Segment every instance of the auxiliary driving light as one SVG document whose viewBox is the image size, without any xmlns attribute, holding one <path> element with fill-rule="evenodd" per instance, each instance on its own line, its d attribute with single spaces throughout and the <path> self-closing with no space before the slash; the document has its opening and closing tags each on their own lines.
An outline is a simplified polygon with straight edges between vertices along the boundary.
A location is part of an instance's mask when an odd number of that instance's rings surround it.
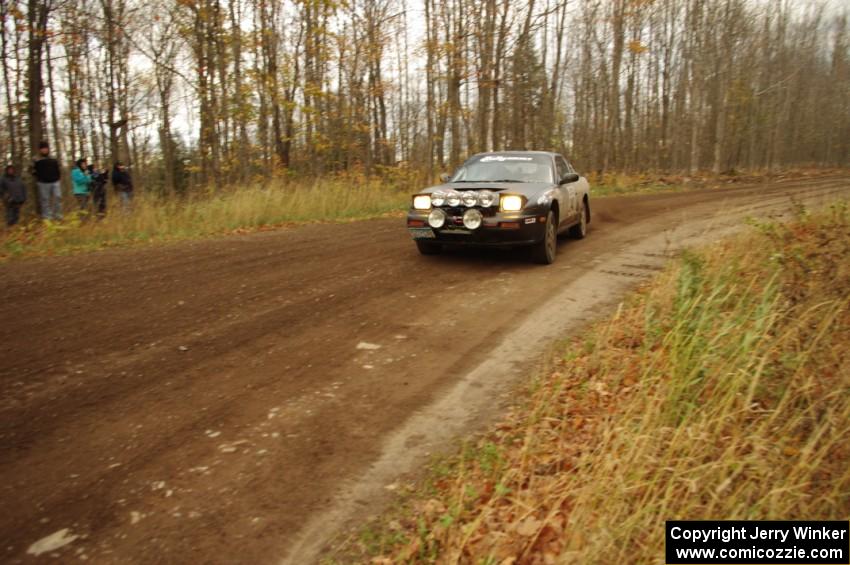
<svg viewBox="0 0 850 565">
<path fill-rule="evenodd" d="M 444 211 L 440 209 L 433 209 L 430 213 L 428 217 L 428 224 L 433 228 L 438 229 L 442 227 L 445 223 L 447 217 Z"/>
<path fill-rule="evenodd" d="M 523 204 L 522 197 L 517 195 L 502 195 L 501 200 L 501 206 L 502 210 L 507 211 L 518 211 L 522 209 Z"/>
<path fill-rule="evenodd" d="M 459 206 L 461 202 L 461 197 L 460 193 L 454 190 L 450 190 L 446 192 L 446 202 L 449 206 L 454 207 Z"/>
<path fill-rule="evenodd" d="M 435 190 L 431 195 L 431 202 L 433 206 L 441 206 L 445 203 L 446 195 L 445 191 L 441 190 Z"/>
<path fill-rule="evenodd" d="M 465 206 L 470 208 L 474 206 L 478 203 L 478 194 L 474 191 L 464 191 L 461 196 L 462 201 Z"/>
<path fill-rule="evenodd" d="M 475 209 L 469 209 L 464 213 L 463 218 L 463 224 L 466 228 L 470 230 L 474 230 L 480 227 L 483 221 L 483 215 L 479 210 Z"/>
<path fill-rule="evenodd" d="M 480 206 L 485 207 L 489 207 L 496 203 L 498 198 L 497 194 L 491 191 L 487 190 L 483 190 L 478 192 L 478 202 Z"/>
<path fill-rule="evenodd" d="M 421 210 L 427 210 L 431 208 L 432 201 L 431 196 L 427 194 L 414 196 L 413 203 L 414 209 Z"/>
</svg>

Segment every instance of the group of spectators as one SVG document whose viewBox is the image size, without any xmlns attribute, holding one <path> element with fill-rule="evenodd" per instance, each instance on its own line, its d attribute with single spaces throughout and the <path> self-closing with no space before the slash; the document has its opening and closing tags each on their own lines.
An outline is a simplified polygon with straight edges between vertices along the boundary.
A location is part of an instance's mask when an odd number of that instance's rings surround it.
<svg viewBox="0 0 850 565">
<path fill-rule="evenodd" d="M 110 179 L 125 211 L 130 209 L 133 196 L 133 183 L 127 166 L 121 162 L 116 162 L 111 174 L 104 168 L 99 168 L 94 164 L 89 164 L 86 158 L 81 158 L 76 161 L 71 173 L 73 193 L 80 211 L 89 214 L 91 201 L 94 213 L 99 217 L 105 216 L 107 208 L 107 184 Z M 42 141 L 39 145 L 39 155 L 34 161 L 32 173 L 36 181 L 41 217 L 45 220 L 61 220 L 63 216 L 62 212 L 61 169 L 59 162 L 50 155 L 49 143 Z M 9 165 L 0 179 L 0 197 L 5 205 L 6 225 L 12 226 L 18 223 L 20 218 L 20 210 L 27 198 L 26 186 L 13 165 Z"/>
</svg>

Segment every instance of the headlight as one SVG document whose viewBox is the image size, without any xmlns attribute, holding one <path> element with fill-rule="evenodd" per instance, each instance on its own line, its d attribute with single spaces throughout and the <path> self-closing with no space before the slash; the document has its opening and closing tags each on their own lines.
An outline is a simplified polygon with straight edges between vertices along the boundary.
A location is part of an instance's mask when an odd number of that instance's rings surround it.
<svg viewBox="0 0 850 565">
<path fill-rule="evenodd" d="M 496 193 L 488 190 L 483 190 L 478 193 L 478 200 L 479 204 L 483 207 L 490 207 L 496 202 L 498 197 Z"/>
<path fill-rule="evenodd" d="M 501 205 L 501 209 L 505 211 L 518 211 L 522 209 L 523 205 L 522 197 L 517 195 L 502 195 L 500 201 Z"/>
<path fill-rule="evenodd" d="M 432 201 L 431 196 L 427 194 L 414 196 L 413 203 L 414 209 L 421 210 L 426 210 L 431 208 Z"/>
<path fill-rule="evenodd" d="M 545 205 L 549 204 L 552 200 L 553 196 L 553 191 L 547 191 L 538 198 L 537 203 L 539 205 Z"/>
<path fill-rule="evenodd" d="M 434 206 L 441 206 L 445 203 L 446 197 L 446 193 L 442 190 L 435 190 L 431 195 L 431 204 Z"/>
<path fill-rule="evenodd" d="M 483 219 L 483 215 L 479 210 L 475 209 L 469 209 L 464 213 L 463 218 L 463 223 L 466 228 L 470 230 L 474 230 L 480 227 L 482 223 Z"/>
<path fill-rule="evenodd" d="M 476 191 L 466 191 L 462 193 L 461 199 L 463 203 L 467 207 L 471 207 L 475 206 L 478 202 L 478 197 Z"/>
<path fill-rule="evenodd" d="M 459 206 L 461 202 L 461 197 L 460 193 L 454 190 L 450 190 L 446 192 L 446 202 L 449 206 L 454 207 Z"/>
<path fill-rule="evenodd" d="M 433 209 L 430 213 L 428 217 L 428 224 L 433 228 L 438 229 L 442 227 L 445 223 L 446 219 L 446 215 L 444 211 L 440 209 Z"/>
</svg>

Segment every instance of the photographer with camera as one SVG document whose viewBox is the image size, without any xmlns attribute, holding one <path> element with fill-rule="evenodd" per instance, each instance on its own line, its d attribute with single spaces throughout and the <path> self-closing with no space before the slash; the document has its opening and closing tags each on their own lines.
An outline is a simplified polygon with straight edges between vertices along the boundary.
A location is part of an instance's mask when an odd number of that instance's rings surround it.
<svg viewBox="0 0 850 565">
<path fill-rule="evenodd" d="M 88 170 L 91 180 L 91 191 L 94 211 L 98 218 L 102 218 L 106 215 L 107 203 L 107 192 L 106 187 L 108 179 L 108 170 L 99 168 L 92 164 Z"/>
<path fill-rule="evenodd" d="M 122 205 L 122 209 L 126 212 L 130 211 L 132 205 L 133 193 L 133 183 L 127 166 L 119 160 L 115 165 L 112 174 L 112 181 L 114 188 L 120 199 Z"/>
</svg>

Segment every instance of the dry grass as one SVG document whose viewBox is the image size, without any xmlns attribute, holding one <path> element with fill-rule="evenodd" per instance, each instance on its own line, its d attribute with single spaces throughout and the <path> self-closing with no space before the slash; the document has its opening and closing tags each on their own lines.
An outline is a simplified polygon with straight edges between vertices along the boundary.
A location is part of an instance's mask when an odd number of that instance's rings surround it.
<svg viewBox="0 0 850 565">
<path fill-rule="evenodd" d="M 178 199 L 136 198 L 132 214 L 121 214 L 117 198 L 110 194 L 110 213 L 104 221 L 85 220 L 75 213 L 68 213 L 61 224 L 47 224 L 37 221 L 0 233 L 0 261 L 16 258 L 64 254 L 96 250 L 108 247 L 206 237 L 215 235 L 275 229 L 300 223 L 319 221 L 348 221 L 401 213 L 409 203 L 410 196 L 420 188 L 435 183 L 421 171 L 399 168 L 388 168 L 378 177 L 366 178 L 360 170 L 314 180 L 280 178 L 265 187 L 259 184 L 226 188 L 216 192 L 195 194 L 192 198 Z M 787 170 L 778 176 L 768 177 L 764 172 L 716 176 L 705 174 L 693 177 L 656 173 L 635 174 L 611 173 L 589 176 L 594 198 L 611 195 L 634 194 L 728 185 L 737 182 L 757 182 L 770 179 L 811 177 L 835 172 L 824 169 Z M 73 209 L 73 200 L 66 196 L 64 203 L 67 211 Z"/>
<path fill-rule="evenodd" d="M 773 173 L 764 170 L 750 171 L 731 171 L 717 175 L 707 171 L 700 171 L 693 175 L 682 173 L 657 172 L 628 173 L 613 171 L 602 174 L 590 173 L 588 179 L 591 185 L 594 197 L 600 197 L 620 195 L 632 195 L 705 188 L 715 188 L 744 183 L 750 184 L 791 179 L 802 179 L 847 172 L 840 169 L 812 168 L 792 168 Z"/>
<path fill-rule="evenodd" d="M 68 214 L 61 224 L 44 224 L 37 221 L 7 232 L 0 243 L 0 259 L 69 253 L 144 242 L 170 241 L 275 228 L 308 221 L 343 221 L 376 217 L 405 209 L 414 190 L 407 188 L 398 189 L 386 182 L 338 178 L 305 183 L 274 184 L 267 187 L 255 186 L 224 191 L 218 194 L 200 195 L 190 199 L 173 199 L 137 198 L 134 202 L 132 213 L 122 214 L 116 197 L 111 199 L 109 214 L 103 221 L 82 218 L 76 213 Z"/>
<path fill-rule="evenodd" d="M 664 520 L 673 519 L 847 519 L 850 508 L 850 215 L 845 203 L 813 216 L 803 211 L 791 225 L 758 224 L 749 234 L 704 251 L 690 252 L 620 309 L 615 317 L 569 345 L 554 371 L 540 378 L 527 403 L 513 412 L 496 430 L 432 473 L 424 495 L 408 503 L 407 510 L 382 527 L 367 529 L 344 559 L 377 563 L 664 563 Z"/>
</svg>

